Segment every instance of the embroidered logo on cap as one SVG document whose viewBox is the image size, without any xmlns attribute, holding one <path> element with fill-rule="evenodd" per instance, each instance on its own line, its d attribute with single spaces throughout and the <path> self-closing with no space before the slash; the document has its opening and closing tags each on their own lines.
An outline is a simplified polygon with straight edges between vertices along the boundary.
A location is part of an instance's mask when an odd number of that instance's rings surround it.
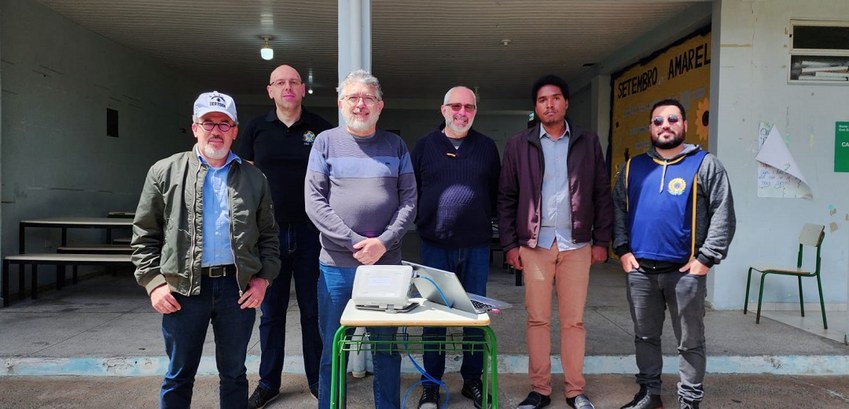
<svg viewBox="0 0 849 409">
<path fill-rule="evenodd" d="M 210 95 L 209 106 L 219 106 L 223 108 L 226 108 L 226 103 L 225 99 L 221 96 L 217 94 Z"/>
</svg>

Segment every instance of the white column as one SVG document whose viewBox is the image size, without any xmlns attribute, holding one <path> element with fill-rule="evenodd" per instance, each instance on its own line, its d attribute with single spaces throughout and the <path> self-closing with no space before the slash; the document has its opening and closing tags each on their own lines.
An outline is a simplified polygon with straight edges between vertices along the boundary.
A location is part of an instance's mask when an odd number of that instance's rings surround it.
<svg viewBox="0 0 849 409">
<path fill-rule="evenodd" d="M 371 0 L 338 0 L 338 83 L 352 71 L 361 69 L 371 72 Z M 344 120 L 339 113 L 339 125 L 343 124 Z"/>
<path fill-rule="evenodd" d="M 371 72 L 371 0 L 338 0 L 338 84 L 351 72 L 358 69 L 362 69 Z M 361 352 L 350 353 L 349 358 L 348 370 L 353 372 L 355 377 L 362 377 L 367 372 L 373 372 L 373 368 L 369 368 L 370 353 L 367 349 Z M 341 113 L 338 113 L 338 122 L 340 126 L 345 123 Z M 365 333 L 364 328 L 358 328 L 355 333 L 360 335 Z"/>
</svg>

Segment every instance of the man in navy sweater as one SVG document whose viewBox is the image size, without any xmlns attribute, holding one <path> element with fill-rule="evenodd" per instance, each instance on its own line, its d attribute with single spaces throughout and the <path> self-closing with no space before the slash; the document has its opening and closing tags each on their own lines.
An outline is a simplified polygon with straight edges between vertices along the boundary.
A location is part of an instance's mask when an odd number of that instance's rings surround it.
<svg viewBox="0 0 849 409">
<path fill-rule="evenodd" d="M 441 109 L 445 124 L 419 140 L 412 152 L 412 161 L 418 188 L 417 231 L 421 239 L 421 258 L 424 265 L 455 272 L 466 290 L 472 293 L 485 295 L 489 269 L 489 248 L 492 235 L 491 220 L 494 214 L 500 170 L 500 161 L 498 151 L 492 139 L 471 129 L 477 109 L 476 96 L 468 87 L 456 86 L 446 93 Z M 427 375 L 423 375 L 424 390 L 419 403 L 419 409 L 437 409 L 441 380 L 445 367 L 445 352 L 431 351 L 424 353 L 424 365 Z M 465 347 L 461 373 L 464 380 L 462 395 L 472 400 L 478 409 L 482 406 L 482 381 L 483 356 L 479 349 L 473 352 Z M 424 328 L 423 336 L 428 339 L 445 339 L 446 328 Z M 464 339 L 482 339 L 481 329 L 464 328 Z"/>
</svg>

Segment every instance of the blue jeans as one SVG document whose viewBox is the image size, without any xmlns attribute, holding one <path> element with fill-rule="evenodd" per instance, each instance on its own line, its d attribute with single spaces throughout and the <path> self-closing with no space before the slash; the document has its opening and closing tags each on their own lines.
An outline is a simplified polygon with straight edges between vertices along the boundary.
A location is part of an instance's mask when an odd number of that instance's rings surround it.
<svg viewBox="0 0 849 409">
<path fill-rule="evenodd" d="M 296 296 L 300 312 L 300 320 L 303 349 L 304 367 L 308 385 L 313 388 L 318 385 L 320 359 L 322 350 L 318 321 L 317 283 L 319 274 L 318 261 L 320 247 L 318 231 L 310 222 L 300 224 L 280 225 L 280 250 L 281 268 L 278 276 L 267 290 L 262 304 L 259 330 L 261 350 L 261 360 L 259 368 L 260 381 L 258 386 L 267 390 L 279 390 L 285 357 L 286 321 L 292 278 L 294 276 Z"/>
<path fill-rule="evenodd" d="M 421 246 L 421 254 L 422 264 L 435 268 L 454 272 L 467 292 L 486 296 L 486 287 L 489 271 L 489 246 L 466 248 L 444 248 L 422 241 Z M 483 354 L 480 346 L 475 347 L 464 345 L 463 359 L 460 372 L 465 381 L 480 380 L 483 368 Z M 445 351 L 425 351 L 423 355 L 424 370 L 432 377 L 441 380 L 445 370 Z M 444 340 L 446 336 L 446 328 L 424 327 L 422 336 L 427 340 Z M 483 341 L 483 331 L 478 328 L 463 328 L 464 340 L 469 341 Z M 423 381 L 428 379 L 422 376 Z"/>
<path fill-rule="evenodd" d="M 330 405 L 330 390 L 333 347 L 332 343 L 334 336 L 340 325 L 340 319 L 345 308 L 351 297 L 356 267 L 337 267 L 320 264 L 320 274 L 318 286 L 319 314 L 319 322 L 323 343 L 319 381 L 319 409 L 327 409 Z M 400 409 L 400 370 L 401 358 L 397 348 L 373 348 L 374 379 L 373 383 L 374 407 L 378 409 Z M 371 340 L 394 339 L 397 327 L 373 327 L 367 329 Z M 343 366 L 347 364 L 347 355 L 339 362 Z M 353 333 L 352 327 L 348 333 Z"/>
<path fill-rule="evenodd" d="M 668 309 L 672 326 L 678 345 L 680 383 L 678 383 L 678 395 L 688 401 L 701 401 L 704 395 L 703 384 L 706 366 L 704 322 L 706 289 L 706 276 L 694 276 L 676 271 L 663 273 L 645 273 L 641 271 L 633 271 L 627 274 L 628 298 L 635 332 L 636 360 L 639 371 L 636 377 L 637 383 L 647 388 L 653 394 L 660 394 L 662 366 L 661 338 L 666 309 Z"/>
<path fill-rule="evenodd" d="M 220 407 L 230 409 L 247 408 L 248 388 L 245 363 L 247 350 L 256 315 L 255 309 L 240 309 L 238 302 L 239 290 L 235 275 L 213 279 L 205 276 L 201 280 L 201 294 L 188 297 L 173 293 L 181 308 L 178 312 L 163 315 L 162 326 L 166 352 L 170 360 L 167 372 L 161 386 L 160 405 L 162 409 L 190 408 L 195 377 L 202 355 L 205 338 L 210 321 L 214 330 L 216 363 L 219 374 L 219 385 Z"/>
</svg>

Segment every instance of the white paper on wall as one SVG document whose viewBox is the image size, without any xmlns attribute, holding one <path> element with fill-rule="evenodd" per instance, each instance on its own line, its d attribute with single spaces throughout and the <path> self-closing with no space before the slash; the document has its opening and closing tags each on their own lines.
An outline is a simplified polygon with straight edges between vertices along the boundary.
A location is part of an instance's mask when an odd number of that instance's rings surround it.
<svg viewBox="0 0 849 409">
<path fill-rule="evenodd" d="M 802 173 L 784 141 L 777 127 L 761 122 L 759 129 L 758 138 L 759 151 L 755 159 L 758 163 L 758 197 L 791 198 L 797 198 L 812 199 L 812 192 Z"/>
</svg>

